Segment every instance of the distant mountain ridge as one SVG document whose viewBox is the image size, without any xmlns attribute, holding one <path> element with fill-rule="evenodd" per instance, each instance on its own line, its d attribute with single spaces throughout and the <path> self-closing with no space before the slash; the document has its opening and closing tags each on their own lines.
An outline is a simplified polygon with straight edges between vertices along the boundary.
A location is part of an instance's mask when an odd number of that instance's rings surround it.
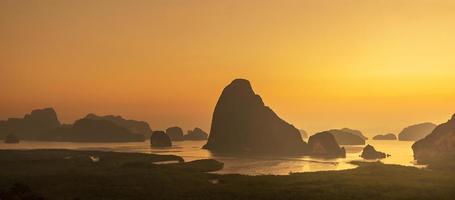
<svg viewBox="0 0 455 200">
<path fill-rule="evenodd" d="M 60 123 L 58 119 L 57 114 L 53 108 L 35 109 L 30 114 L 26 114 L 23 118 L 11 118 L 0 122 L 0 139 L 5 139 L 7 135 L 12 134 L 21 140 L 54 141 L 81 142 L 120 142 L 143 141 L 144 135 L 152 131 L 146 122 L 132 120 L 126 120 L 119 116 L 113 116 L 111 115 L 100 117 L 93 114 L 90 114 L 70 125 Z"/>
<path fill-rule="evenodd" d="M 61 124 L 58 119 L 57 114 L 53 108 L 43 108 L 45 109 L 40 109 L 32 110 L 31 114 L 27 114 L 22 118 L 9 118 L 8 120 L 0 121 L 0 138 L 4 139 L 8 134 L 13 134 L 20 139 L 31 140 L 35 140 L 40 138 L 44 132 L 59 127 Z"/>
<path fill-rule="evenodd" d="M 72 125 L 64 125 L 52 130 L 48 131 L 42 139 L 42 140 L 51 141 L 80 142 L 133 142 L 144 141 L 144 135 L 131 133 L 128 129 L 117 125 L 107 120 L 83 118 L 78 120 Z"/>
<path fill-rule="evenodd" d="M 119 116 L 111 115 L 99 116 L 95 114 L 91 113 L 84 118 L 89 119 L 100 119 L 109 121 L 121 127 L 128 129 L 131 133 L 136 134 L 140 134 L 146 136 L 151 135 L 152 131 L 148 123 L 144 121 L 141 121 L 129 119 L 124 119 L 123 117 Z"/>
</svg>

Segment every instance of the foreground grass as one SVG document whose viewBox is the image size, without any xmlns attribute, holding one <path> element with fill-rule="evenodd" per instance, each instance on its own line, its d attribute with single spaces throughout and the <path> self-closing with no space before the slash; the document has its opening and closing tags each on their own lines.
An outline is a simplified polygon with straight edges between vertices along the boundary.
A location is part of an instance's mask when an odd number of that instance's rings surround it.
<svg viewBox="0 0 455 200">
<path fill-rule="evenodd" d="M 208 160 L 189 163 L 183 163 L 180 157 L 168 156 L 104 152 L 83 152 L 64 150 L 34 150 L 32 151 L 0 151 L 0 189 L 7 193 L 15 183 L 22 183 L 29 187 L 35 196 L 40 196 L 46 199 L 195 199 L 325 199 L 455 199 L 455 172 L 449 169 L 443 170 L 425 170 L 407 167 L 377 163 L 362 163 L 357 169 L 340 171 L 303 173 L 298 173 L 285 176 L 263 176 L 221 175 L 202 172 L 219 169 L 220 165 L 216 161 Z M 181 163 L 167 164 L 152 164 L 158 161 L 175 161 Z M 88 156 L 99 156 L 99 161 L 95 162 Z"/>
</svg>

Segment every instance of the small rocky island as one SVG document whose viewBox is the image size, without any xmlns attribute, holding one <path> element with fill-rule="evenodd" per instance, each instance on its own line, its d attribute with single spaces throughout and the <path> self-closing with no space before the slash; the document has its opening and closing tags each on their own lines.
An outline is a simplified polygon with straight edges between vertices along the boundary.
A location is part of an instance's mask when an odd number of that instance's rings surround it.
<svg viewBox="0 0 455 200">
<path fill-rule="evenodd" d="M 201 129 L 196 127 L 196 128 L 192 129 L 194 130 L 189 130 L 186 135 L 183 136 L 184 140 L 207 140 L 208 136 L 208 134 L 204 131 Z"/>
<path fill-rule="evenodd" d="M 207 140 L 208 136 L 208 135 L 206 132 L 199 128 L 194 128 L 193 130 L 189 130 L 188 129 L 187 134 L 183 134 L 183 129 L 179 127 L 175 126 L 176 127 L 171 127 L 166 129 L 166 135 L 168 135 L 171 140 L 171 141 L 175 141 L 194 140 Z"/>
<path fill-rule="evenodd" d="M 171 127 L 167 128 L 165 132 L 168 137 L 169 135 L 169 138 L 173 141 L 180 141 L 184 140 L 184 138 L 183 129 L 179 127 L 175 126 L 176 127 Z"/>
<path fill-rule="evenodd" d="M 172 143 L 170 137 L 163 131 L 154 131 L 151 136 L 150 141 L 151 146 L 154 147 L 171 147 L 172 145 Z"/>
<path fill-rule="evenodd" d="M 429 161 L 448 158 L 450 160 L 455 157 L 455 113 L 450 120 L 445 123 L 438 125 L 429 135 L 413 144 L 412 148 L 414 152 L 414 156 L 416 160 L 422 163 L 425 163 Z"/>
<path fill-rule="evenodd" d="M 18 138 L 13 134 L 8 134 L 5 139 L 4 142 L 4 143 L 11 144 L 15 144 L 20 142 L 19 138 Z"/>
<path fill-rule="evenodd" d="M 396 134 L 395 136 L 393 133 L 388 133 L 390 134 L 378 135 L 374 136 L 373 139 L 374 140 L 397 140 Z"/>
<path fill-rule="evenodd" d="M 390 156 L 385 153 L 377 151 L 373 146 L 369 145 L 368 145 L 366 146 L 365 146 L 362 152 L 361 157 L 365 159 L 370 160 L 382 159 L 387 157 Z"/>
<path fill-rule="evenodd" d="M 332 133 L 328 131 L 324 132 L 318 133 L 309 137 L 308 143 L 310 147 L 310 153 L 312 156 L 327 157 L 331 157 L 336 158 L 340 157 L 342 158 L 346 157 L 346 153 L 345 149 L 340 147 Z"/>
<path fill-rule="evenodd" d="M 399 133 L 398 138 L 401 141 L 417 141 L 422 139 L 428 135 L 435 129 L 437 125 L 432 123 L 426 122 L 428 123 L 423 123 L 410 126 L 405 128 Z"/>
<path fill-rule="evenodd" d="M 224 89 L 217 103 L 213 114 L 210 134 L 207 143 L 203 148 L 219 153 L 256 153 L 289 154 L 302 154 L 307 153 L 308 146 L 302 139 L 299 130 L 279 117 L 273 110 L 264 105 L 263 101 L 259 95 L 255 94 L 249 81 L 244 79 L 236 79 Z"/>
</svg>

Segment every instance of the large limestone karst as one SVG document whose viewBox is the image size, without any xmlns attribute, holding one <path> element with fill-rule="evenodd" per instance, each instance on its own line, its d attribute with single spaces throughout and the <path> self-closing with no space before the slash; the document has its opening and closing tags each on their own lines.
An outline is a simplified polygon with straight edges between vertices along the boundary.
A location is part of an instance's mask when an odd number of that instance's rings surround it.
<svg viewBox="0 0 455 200">
<path fill-rule="evenodd" d="M 99 116 L 92 113 L 88 115 L 84 118 L 89 119 L 106 120 L 111 122 L 121 127 L 128 129 L 131 133 L 144 135 L 146 136 L 151 135 L 152 131 L 148 123 L 144 121 L 141 121 L 129 119 L 124 119 L 123 117 L 119 116 L 111 115 Z"/>
<path fill-rule="evenodd" d="M 19 138 L 23 140 L 39 140 L 44 132 L 48 131 L 60 126 L 60 123 L 57 117 L 56 111 L 52 108 L 45 108 L 43 109 L 39 109 L 33 110 L 30 114 L 26 114 L 23 118 L 10 118 L 4 121 L 0 121 L 0 139 L 5 138 L 9 134 L 13 134 Z"/>
<path fill-rule="evenodd" d="M 421 139 L 422 139 L 428 135 L 435 129 L 437 125 L 432 123 L 427 122 L 427 123 L 416 124 L 405 128 L 399 133 L 398 138 L 401 141 L 417 141 Z"/>
<path fill-rule="evenodd" d="M 302 139 L 299 130 L 292 125 L 283 120 L 268 107 L 264 105 L 264 103 L 259 95 L 255 94 L 249 81 L 244 79 L 236 79 L 224 89 L 216 105 L 213 115 L 210 133 L 207 144 L 203 148 L 220 153 L 257 153 L 280 154 L 303 154 L 308 152 L 308 146 Z"/>
<path fill-rule="evenodd" d="M 412 147 L 414 154 L 415 159 L 421 162 L 426 162 L 434 159 L 445 158 L 455 158 L 455 113 L 448 122 L 438 125 L 429 135 L 422 139 L 414 143 Z"/>
</svg>

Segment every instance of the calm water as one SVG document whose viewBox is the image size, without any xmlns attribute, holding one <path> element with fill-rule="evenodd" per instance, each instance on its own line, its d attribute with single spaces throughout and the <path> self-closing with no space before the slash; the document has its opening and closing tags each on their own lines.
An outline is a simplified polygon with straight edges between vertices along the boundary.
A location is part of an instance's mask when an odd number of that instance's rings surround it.
<svg viewBox="0 0 455 200">
<path fill-rule="evenodd" d="M 132 152 L 162 154 L 169 154 L 181 156 L 187 161 L 209 158 L 217 159 L 225 164 L 223 170 L 216 173 L 234 173 L 254 175 L 263 174 L 269 174 L 284 175 L 293 172 L 309 172 L 318 171 L 339 170 L 355 168 L 356 166 L 348 163 L 352 160 L 364 160 L 359 157 L 363 146 L 345 146 L 347 150 L 347 158 L 343 159 L 318 159 L 305 156 L 299 157 L 236 157 L 214 156 L 208 151 L 201 148 L 207 141 L 190 141 L 174 142 L 172 148 L 151 148 L 148 141 L 144 142 L 118 143 L 80 143 L 58 142 L 48 142 L 22 141 L 18 144 L 8 144 L 0 143 L 0 149 L 64 149 L 87 150 L 97 150 L 123 152 Z M 393 155 L 381 161 L 388 164 L 396 164 L 410 166 L 415 166 L 413 162 L 413 153 L 411 147 L 414 142 L 394 141 L 378 141 L 368 140 L 367 143 L 373 145 L 377 150 L 385 152 Z"/>
</svg>

